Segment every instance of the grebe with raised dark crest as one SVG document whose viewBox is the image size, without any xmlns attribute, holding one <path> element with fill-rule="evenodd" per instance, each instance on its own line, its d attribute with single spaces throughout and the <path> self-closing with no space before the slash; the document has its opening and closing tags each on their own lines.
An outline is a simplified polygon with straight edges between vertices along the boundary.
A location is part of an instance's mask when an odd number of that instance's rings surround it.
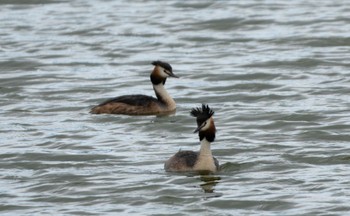
<svg viewBox="0 0 350 216">
<path fill-rule="evenodd" d="M 165 62 L 159 61 L 155 61 L 151 64 L 155 66 L 150 76 L 151 81 L 157 98 L 149 96 L 143 95 L 125 95 L 110 99 L 96 106 L 91 109 L 90 113 L 96 114 L 100 114 L 104 113 L 109 114 L 141 115 L 150 115 L 165 114 L 175 112 L 176 108 L 176 104 L 172 97 L 168 93 L 164 87 L 165 82 L 168 77 L 173 77 L 177 78 L 179 77 L 173 74 L 171 65 Z"/>
<path fill-rule="evenodd" d="M 199 152 L 189 151 L 181 151 L 181 150 L 167 160 L 164 165 L 164 169 L 167 171 L 204 171 L 215 172 L 219 170 L 219 163 L 217 159 L 212 155 L 211 146 L 211 142 L 214 142 L 216 130 L 213 118 L 214 111 L 207 105 L 202 104 L 202 108 L 195 108 L 191 110 L 191 115 L 196 117 L 197 125 L 198 126 L 194 133 L 199 132 L 199 139 L 201 144 Z"/>
</svg>

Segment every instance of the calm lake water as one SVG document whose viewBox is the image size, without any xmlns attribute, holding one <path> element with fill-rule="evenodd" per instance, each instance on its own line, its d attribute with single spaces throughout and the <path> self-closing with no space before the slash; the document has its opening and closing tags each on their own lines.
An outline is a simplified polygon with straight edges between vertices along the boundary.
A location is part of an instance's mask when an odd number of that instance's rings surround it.
<svg viewBox="0 0 350 216">
<path fill-rule="evenodd" d="M 166 1 L 58 0 L 0 0 L 0 214 L 5 215 L 277 215 L 348 215 L 350 210 L 350 1 L 257 1 L 213 1 L 195 0 L 191 1 L 173 0 Z M 177 114 L 162 117 L 148 116 L 92 115 L 88 113 L 90 108 L 108 98 L 126 94 L 141 94 L 154 95 L 149 78 L 152 67 L 151 62 L 158 59 L 169 62 L 180 79 L 167 79 L 166 87 L 178 104 Z M 199 150 L 198 136 L 192 132 L 196 126 L 195 119 L 189 115 L 190 109 L 205 102 L 215 110 L 215 122 L 218 130 L 216 142 L 212 146 L 213 152 L 223 167 L 218 174 L 203 176 L 194 173 L 178 174 L 166 173 L 163 169 L 163 161 L 179 150 Z"/>
</svg>

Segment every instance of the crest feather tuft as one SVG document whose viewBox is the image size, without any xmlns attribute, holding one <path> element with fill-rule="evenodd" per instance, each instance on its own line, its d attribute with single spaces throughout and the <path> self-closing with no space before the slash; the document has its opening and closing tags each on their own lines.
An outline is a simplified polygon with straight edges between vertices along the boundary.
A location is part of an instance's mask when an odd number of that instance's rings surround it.
<svg viewBox="0 0 350 216">
<path fill-rule="evenodd" d="M 196 118 L 204 121 L 208 119 L 213 116 L 214 112 L 208 105 L 202 104 L 202 105 L 201 109 L 200 107 L 196 108 L 193 108 L 190 113 L 193 117 L 197 117 Z"/>
</svg>

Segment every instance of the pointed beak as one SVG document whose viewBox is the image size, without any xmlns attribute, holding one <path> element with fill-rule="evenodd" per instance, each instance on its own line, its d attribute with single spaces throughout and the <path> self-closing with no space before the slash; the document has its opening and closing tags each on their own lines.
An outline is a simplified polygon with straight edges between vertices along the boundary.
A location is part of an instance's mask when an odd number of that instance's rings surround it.
<svg viewBox="0 0 350 216">
<path fill-rule="evenodd" d="M 204 126 L 205 125 L 201 125 L 195 129 L 193 133 L 196 133 L 200 131 Z"/>
<path fill-rule="evenodd" d="M 179 77 L 172 73 L 169 74 L 170 77 L 179 78 Z"/>
</svg>

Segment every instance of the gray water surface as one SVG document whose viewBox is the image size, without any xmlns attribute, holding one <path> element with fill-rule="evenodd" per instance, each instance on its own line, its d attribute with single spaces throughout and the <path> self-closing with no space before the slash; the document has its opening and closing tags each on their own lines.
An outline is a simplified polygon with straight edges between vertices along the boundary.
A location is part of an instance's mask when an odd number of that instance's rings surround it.
<svg viewBox="0 0 350 216">
<path fill-rule="evenodd" d="M 0 0 L 0 215 L 347 215 L 350 211 L 350 146 L 350 5 L 348 1 L 206 1 L 202 0 L 184 1 L 120 1 Z M 126 94 L 141 94 L 154 95 L 149 78 L 152 67 L 151 62 L 158 59 L 169 62 L 180 79 L 167 79 L 166 88 L 179 105 L 176 114 L 162 117 L 148 116 L 92 115 L 88 113 L 90 108 L 108 98 Z M 212 145 L 213 153 L 220 161 L 223 170 L 213 175 L 183 174 L 166 173 L 163 169 L 163 161 L 179 150 L 199 150 L 198 137 L 193 132 L 196 126 L 195 119 L 189 115 L 190 109 L 206 102 L 215 110 L 215 121 L 217 128 L 217 139 Z"/>
</svg>

